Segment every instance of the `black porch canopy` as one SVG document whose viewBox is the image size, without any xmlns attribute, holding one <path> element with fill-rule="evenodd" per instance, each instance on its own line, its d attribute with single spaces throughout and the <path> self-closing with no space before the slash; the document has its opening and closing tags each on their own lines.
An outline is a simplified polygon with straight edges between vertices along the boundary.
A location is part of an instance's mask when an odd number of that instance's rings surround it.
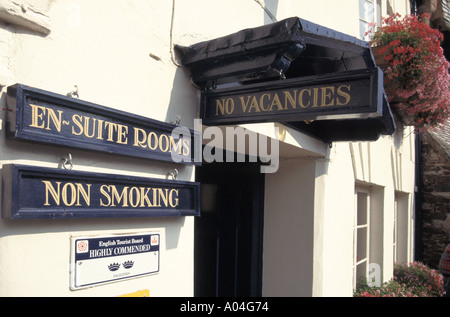
<svg viewBox="0 0 450 317">
<path fill-rule="evenodd" d="M 202 89 L 201 114 L 204 124 L 211 125 L 237 124 L 274 121 L 283 123 L 320 139 L 325 142 L 340 141 L 377 140 L 381 134 L 390 135 L 395 131 L 396 127 L 383 87 L 382 71 L 376 65 L 368 43 L 355 38 L 296 17 L 292 17 L 272 24 L 243 30 L 233 34 L 208 41 L 198 43 L 188 47 L 176 46 L 176 50 L 183 66 L 189 70 L 194 84 Z"/>
</svg>

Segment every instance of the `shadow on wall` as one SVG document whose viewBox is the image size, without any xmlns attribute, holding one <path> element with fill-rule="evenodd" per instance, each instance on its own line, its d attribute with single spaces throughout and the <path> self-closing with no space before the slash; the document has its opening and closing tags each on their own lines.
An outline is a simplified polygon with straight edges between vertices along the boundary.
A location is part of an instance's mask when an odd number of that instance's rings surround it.
<svg viewBox="0 0 450 317">
<path fill-rule="evenodd" d="M 256 0 L 257 2 L 261 2 L 265 5 L 264 14 L 264 23 L 265 25 L 270 24 L 274 22 L 276 22 L 276 18 L 279 0 L 266 0 L 262 1 Z"/>
<path fill-rule="evenodd" d="M 179 67 L 175 73 L 173 84 L 165 121 L 170 123 L 178 121 L 180 125 L 192 129 L 194 128 L 194 119 L 199 118 L 200 104 L 200 89 L 193 84 L 187 70 Z"/>
</svg>

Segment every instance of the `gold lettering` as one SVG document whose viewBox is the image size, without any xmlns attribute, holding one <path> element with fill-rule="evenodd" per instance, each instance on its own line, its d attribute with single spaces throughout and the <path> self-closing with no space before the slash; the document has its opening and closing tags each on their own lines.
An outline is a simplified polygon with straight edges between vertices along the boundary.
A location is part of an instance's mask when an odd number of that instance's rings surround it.
<svg viewBox="0 0 450 317">
<path fill-rule="evenodd" d="M 98 119 L 97 122 L 98 120 L 97 129 L 97 137 L 95 137 L 99 140 L 103 140 L 103 124 L 104 120 Z"/>
<path fill-rule="evenodd" d="M 105 129 L 107 126 L 108 130 L 108 136 L 107 141 L 113 142 L 113 134 L 114 130 L 117 130 L 117 124 L 112 122 L 105 122 Z"/>
<path fill-rule="evenodd" d="M 128 194 L 127 196 L 129 186 L 126 186 L 124 187 L 121 194 L 117 191 L 117 189 L 114 185 L 110 185 L 111 190 L 112 194 L 112 201 L 110 206 L 114 207 L 115 205 L 114 197 L 117 201 L 117 203 L 120 203 L 122 200 L 123 199 L 122 207 L 128 207 Z"/>
<path fill-rule="evenodd" d="M 321 90 L 322 101 L 321 102 L 321 106 L 334 106 L 334 97 L 333 99 L 334 93 L 334 86 L 329 86 L 331 87 L 322 87 Z M 333 96 L 331 95 L 332 93 L 333 95 Z M 328 89 L 328 93 L 327 91 Z"/>
<path fill-rule="evenodd" d="M 297 99 L 296 101 L 297 95 L 297 90 L 293 90 L 293 96 L 290 91 L 283 91 L 283 92 L 285 96 L 285 109 L 287 109 L 288 103 L 288 101 L 292 109 L 296 109 L 296 107 Z"/>
<path fill-rule="evenodd" d="M 298 103 L 299 101 L 299 106 L 303 108 L 308 108 L 310 105 L 310 99 L 306 105 L 303 103 L 304 99 L 303 98 L 303 94 L 306 92 L 311 98 L 311 90 L 309 89 L 302 89 L 299 94 L 299 98 Z"/>
<path fill-rule="evenodd" d="M 259 107 L 258 102 L 255 96 L 253 96 L 251 104 L 248 110 L 248 112 L 251 112 L 251 109 L 254 108 L 256 112 L 260 112 L 260 111 Z"/>
<path fill-rule="evenodd" d="M 62 193 L 62 197 L 63 203 L 67 206 L 71 206 L 75 204 L 76 200 L 76 191 L 75 186 L 71 183 L 67 183 L 63 186 Z M 70 187 L 70 193 L 71 193 L 70 197 L 70 201 L 69 203 L 68 198 L 67 187 Z"/>
<path fill-rule="evenodd" d="M 118 191 L 115 185 L 102 185 L 99 192 L 103 195 L 100 199 L 100 207 L 114 207 L 117 205 L 123 207 L 128 207 L 129 205 L 134 208 L 141 207 L 169 207 L 176 208 L 179 204 L 179 190 L 177 189 L 160 188 L 140 187 L 129 187 L 127 186 L 123 188 L 122 192 Z M 74 204 L 75 199 L 72 195 L 70 201 L 67 201 L 68 206 Z M 71 184 L 69 186 L 72 191 L 75 187 Z M 55 197 L 59 197 L 56 191 L 53 193 Z M 149 196 L 149 192 L 153 192 L 152 196 Z M 87 200 L 89 196 L 85 196 L 85 200 Z M 50 185 L 52 189 L 51 183 Z"/>
<path fill-rule="evenodd" d="M 71 206 L 75 205 L 81 207 L 80 198 L 81 196 L 86 204 L 86 205 L 90 206 L 90 192 L 91 184 L 86 184 L 87 190 L 86 190 L 81 183 L 68 183 L 64 184 L 61 192 L 61 182 L 55 182 L 58 188 L 55 188 L 50 181 L 46 181 L 42 181 L 45 185 L 45 201 L 44 206 L 49 206 L 49 192 L 52 197 L 56 205 L 59 206 L 61 202 L 61 198 L 64 205 L 67 206 Z"/>
<path fill-rule="evenodd" d="M 223 97 L 222 102 L 221 101 L 217 99 L 216 102 L 216 114 L 214 115 L 218 116 L 219 115 L 219 111 L 220 109 L 221 115 L 224 115 L 225 100 Z"/>
<path fill-rule="evenodd" d="M 111 197 L 109 195 L 109 186 L 107 185 L 102 185 L 100 188 L 101 195 L 102 193 L 107 199 L 107 203 L 104 203 L 102 199 L 100 199 L 100 206 L 104 207 L 105 206 L 109 206 L 111 203 Z M 105 189 L 106 187 L 106 191 Z"/>
<path fill-rule="evenodd" d="M 150 201 L 148 197 L 148 193 L 150 189 L 151 188 L 147 188 L 141 187 L 140 190 L 141 191 L 140 194 L 140 207 L 146 207 L 144 206 L 152 207 L 152 203 Z M 147 203 L 145 206 L 145 202 Z M 145 193 L 144 191 L 145 189 Z"/>
<path fill-rule="evenodd" d="M 222 100 L 216 100 L 216 116 L 220 115 L 219 114 L 219 109 L 221 114 L 221 115 L 228 114 L 232 114 L 234 111 L 234 102 L 233 98 L 229 97 L 231 98 L 224 99 L 226 98 L 222 98 Z"/>
<path fill-rule="evenodd" d="M 140 199 L 139 195 L 140 193 L 138 188 L 136 187 L 131 187 L 131 188 L 129 191 L 129 202 L 132 207 L 138 207 L 140 203 Z M 137 193 L 134 195 L 133 196 L 133 191 Z"/>
<path fill-rule="evenodd" d="M 57 130 L 59 133 L 61 130 L 61 123 L 62 119 L 61 116 L 63 111 L 59 110 L 57 110 L 58 114 L 58 117 L 55 113 L 54 110 L 50 108 L 46 108 L 48 113 L 47 121 L 47 125 L 46 130 L 51 130 L 50 126 L 50 119 L 51 119 Z"/>
<path fill-rule="evenodd" d="M 227 114 L 232 114 L 234 111 L 234 100 L 232 98 L 228 98 L 225 105 L 225 110 Z"/>
<path fill-rule="evenodd" d="M 148 142 L 148 147 L 152 150 L 156 150 L 156 149 L 158 146 L 158 138 L 155 132 L 151 132 L 149 133 Z M 152 136 L 154 140 L 154 145 L 152 148 L 151 144 Z"/>
<path fill-rule="evenodd" d="M 263 111 L 267 111 L 269 110 L 269 106 L 267 104 L 267 107 L 264 107 L 264 97 L 267 97 L 270 101 L 270 95 L 269 93 L 265 93 L 261 95 L 260 100 L 260 107 L 262 110 Z"/>
<path fill-rule="evenodd" d="M 80 130 L 79 132 L 75 132 L 75 130 L 73 126 L 72 127 L 72 134 L 77 135 L 81 135 L 83 132 L 83 127 L 80 121 L 82 121 L 82 117 L 80 115 L 76 114 L 75 113 L 72 117 L 72 121 L 74 122 L 76 126 L 78 126 Z"/>
<path fill-rule="evenodd" d="M 42 181 L 45 185 L 45 195 L 46 199 L 44 205 L 44 206 L 48 206 L 50 205 L 49 200 L 49 194 L 48 196 L 49 192 L 53 198 L 53 199 L 57 206 L 61 205 L 60 204 L 60 188 L 61 182 L 56 182 L 57 186 L 57 192 L 51 183 L 50 181 Z"/>
<path fill-rule="evenodd" d="M 165 207 L 169 206 L 168 205 L 168 189 L 166 189 L 158 188 L 158 206 L 161 206 L 161 199 L 163 200 L 164 206 Z"/>
<path fill-rule="evenodd" d="M 311 107 L 318 107 L 318 94 L 319 88 L 313 88 L 313 106 Z"/>
<path fill-rule="evenodd" d="M 145 130 L 138 128 L 134 127 L 134 141 L 133 146 L 138 146 L 144 148 L 145 148 L 148 146 L 144 143 L 146 143 L 146 134 Z M 139 135 L 142 135 L 143 139 L 140 139 Z"/>
<path fill-rule="evenodd" d="M 270 108 L 271 112 L 273 110 L 273 106 L 276 105 L 278 108 L 278 110 L 283 110 L 283 107 L 277 93 L 275 93 L 274 97 L 271 104 Z"/>
<path fill-rule="evenodd" d="M 77 206 L 81 206 L 80 201 L 80 192 L 87 206 L 90 206 L 90 192 L 91 184 L 86 184 L 88 190 L 86 193 L 86 191 L 82 185 L 83 184 L 77 183 L 76 182 L 77 190 Z"/>
<path fill-rule="evenodd" d="M 155 189 L 153 189 L 153 203 L 155 207 L 160 207 L 160 204 L 158 204 L 157 199 L 157 190 Z"/>
<path fill-rule="evenodd" d="M 93 123 L 92 132 L 93 133 L 89 134 L 89 129 L 91 118 L 87 116 L 84 116 L 84 135 L 89 138 L 93 138 L 95 134 L 95 125 L 96 119 L 93 119 Z"/>
<path fill-rule="evenodd" d="M 247 100 L 245 103 L 244 96 L 240 96 L 239 98 L 241 102 L 242 111 L 245 113 L 247 109 L 248 105 L 248 101 L 249 102 L 251 96 L 247 96 Z"/>
<path fill-rule="evenodd" d="M 168 138 L 167 135 L 163 134 L 161 134 L 159 138 L 159 149 L 163 152 L 167 152 L 169 148 L 170 143 Z M 162 140 L 164 136 L 165 140 L 165 148 L 162 147 L 163 140 L 162 142 Z"/>
<path fill-rule="evenodd" d="M 83 116 L 76 114 L 72 115 L 72 120 L 74 124 L 72 127 L 72 134 L 76 135 L 80 135 L 84 134 L 85 137 L 90 138 L 95 138 L 99 140 L 103 140 L 103 132 L 105 129 L 107 136 L 107 141 L 114 142 L 122 144 L 126 144 L 128 141 L 127 134 L 128 136 L 128 126 L 115 123 L 87 116 Z M 136 136 L 138 135 L 137 128 L 135 128 L 135 146 L 137 146 Z M 58 129 L 60 129 L 60 124 L 53 119 L 54 122 Z M 114 132 L 117 131 L 117 136 L 115 141 L 114 137 Z"/>
<path fill-rule="evenodd" d="M 183 139 L 183 152 L 182 152 L 184 156 L 189 156 L 190 152 L 190 140 L 188 139 Z"/>
<path fill-rule="evenodd" d="M 58 116 L 53 109 L 42 106 L 35 105 L 33 104 L 29 104 L 32 109 L 31 122 L 30 127 L 38 128 L 42 129 L 51 130 L 50 125 L 51 120 L 59 133 L 61 131 L 62 113 L 63 111 L 57 109 Z M 47 126 L 45 126 L 45 121 L 43 116 L 47 113 Z"/>
<path fill-rule="evenodd" d="M 32 127 L 39 128 L 43 129 L 45 126 L 44 122 L 40 123 L 38 122 L 39 118 L 41 120 L 43 119 L 43 115 L 45 112 L 45 107 L 40 106 L 32 104 L 30 104 L 30 105 L 32 109 L 32 122 L 30 126 Z M 39 112 L 42 111 L 41 113 Z"/>
<path fill-rule="evenodd" d="M 337 105 L 340 106 L 340 105 L 344 106 L 346 105 L 350 102 L 351 98 L 350 94 L 351 86 L 349 85 L 342 85 L 337 88 L 337 94 L 345 99 L 344 100 L 342 103 L 337 97 Z M 343 88 L 346 88 L 347 92 L 345 92 L 344 93 Z"/>
<path fill-rule="evenodd" d="M 178 194 L 178 190 L 176 189 L 171 189 L 169 193 L 169 200 L 170 206 L 174 208 L 178 206 L 179 202 Z M 176 195 L 176 197 L 173 196 L 174 192 Z"/>
<path fill-rule="evenodd" d="M 128 140 L 127 138 L 128 130 L 128 126 L 118 124 L 118 128 L 117 143 L 122 144 L 127 144 Z"/>
<path fill-rule="evenodd" d="M 171 152 L 175 150 L 176 152 L 178 149 L 178 154 L 181 154 L 182 152 L 182 140 L 184 139 L 179 139 L 177 143 L 175 141 L 173 137 L 171 136 L 169 136 L 170 142 L 170 150 Z"/>
</svg>

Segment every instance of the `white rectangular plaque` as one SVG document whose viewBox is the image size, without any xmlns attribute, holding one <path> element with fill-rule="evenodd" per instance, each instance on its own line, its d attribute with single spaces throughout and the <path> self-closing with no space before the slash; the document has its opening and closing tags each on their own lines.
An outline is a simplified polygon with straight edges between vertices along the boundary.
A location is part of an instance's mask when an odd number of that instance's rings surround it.
<svg viewBox="0 0 450 317">
<path fill-rule="evenodd" d="M 138 234 L 99 236 L 83 236 L 71 238 L 71 289 L 73 290 L 126 279 L 142 276 L 159 272 L 160 244 L 160 233 L 136 233 Z"/>
</svg>

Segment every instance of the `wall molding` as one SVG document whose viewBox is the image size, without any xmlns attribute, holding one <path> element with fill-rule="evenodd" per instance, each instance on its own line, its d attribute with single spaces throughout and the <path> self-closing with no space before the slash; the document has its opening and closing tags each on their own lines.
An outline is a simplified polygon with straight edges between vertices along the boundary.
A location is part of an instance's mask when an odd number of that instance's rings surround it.
<svg viewBox="0 0 450 317">
<path fill-rule="evenodd" d="M 0 20 L 13 25 L 23 27 L 28 30 L 40 33 L 40 34 L 47 35 L 51 32 L 50 27 L 50 18 L 40 10 L 33 7 L 24 3 L 18 3 L 14 1 L 4 1 L 0 3 Z"/>
</svg>

